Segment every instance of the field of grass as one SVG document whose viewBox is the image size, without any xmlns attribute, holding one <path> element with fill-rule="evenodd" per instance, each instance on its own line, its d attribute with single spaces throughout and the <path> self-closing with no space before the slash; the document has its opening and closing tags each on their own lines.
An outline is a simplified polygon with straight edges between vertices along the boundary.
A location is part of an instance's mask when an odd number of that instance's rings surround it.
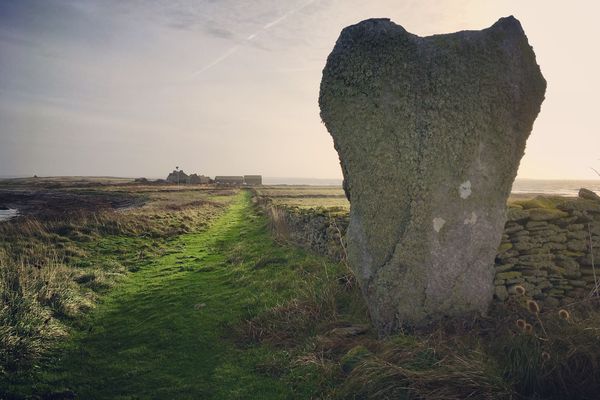
<svg viewBox="0 0 600 400">
<path fill-rule="evenodd" d="M 302 198 L 317 197 L 321 198 L 326 197 L 332 197 L 345 198 L 345 194 L 341 186 L 306 186 L 298 185 L 296 186 L 281 185 L 277 186 L 263 186 L 256 188 L 256 189 L 260 195 L 270 197 L 298 197 Z"/>
<path fill-rule="evenodd" d="M 25 218 L 0 225 L 3 253 L 1 268 L 2 313 L 0 319 L 3 370 L 0 382 L 0 398 L 163 399 L 487 399 L 554 398 L 595 399 L 600 391 L 600 318 L 594 301 L 571 308 L 567 315 L 536 311 L 526 292 L 484 318 L 445 321 L 420 331 L 405 331 L 379 339 L 371 327 L 359 288 L 347 267 L 273 238 L 267 218 L 249 191 L 220 191 L 204 188 L 110 186 L 103 189 L 144 198 L 143 207 L 39 220 Z"/>
<path fill-rule="evenodd" d="M 154 257 L 168 251 L 170 238 L 184 233 L 205 230 L 214 219 L 223 213 L 236 192 L 207 189 L 172 191 L 170 187 L 155 187 L 144 190 L 129 187 L 127 195 L 140 200 L 138 207 L 121 209 L 67 209 L 49 214 L 34 212 L 11 221 L 0 223 L 0 369 L 3 381 L 21 379 L 42 368 L 53 350 L 79 328 L 82 320 L 94 307 L 100 297 L 131 272 L 136 270 Z M 86 187 L 86 198 L 106 195 L 105 187 L 90 187 Z"/>
<path fill-rule="evenodd" d="M 268 199 L 275 205 L 294 207 L 305 210 L 317 209 L 335 212 L 348 212 L 350 205 L 346 197 L 342 188 L 338 186 L 264 186 L 256 189 L 258 195 Z"/>
</svg>

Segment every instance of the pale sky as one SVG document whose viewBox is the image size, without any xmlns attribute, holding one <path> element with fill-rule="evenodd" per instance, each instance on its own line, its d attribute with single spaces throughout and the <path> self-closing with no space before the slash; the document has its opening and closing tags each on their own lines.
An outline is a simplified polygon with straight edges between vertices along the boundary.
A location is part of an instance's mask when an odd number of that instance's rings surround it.
<svg viewBox="0 0 600 400">
<path fill-rule="evenodd" d="M 0 0 L 0 175 L 100 175 L 162 177 L 177 165 L 186 171 L 208 174 L 257 174 L 285 177 L 338 178 L 342 175 L 332 141 L 320 119 L 317 100 L 322 68 L 342 28 L 371 17 L 387 17 L 419 36 L 490 27 L 499 17 L 513 15 L 521 21 L 549 86 L 519 171 L 519 178 L 598 179 L 590 167 L 600 168 L 600 123 L 597 98 L 600 93 L 599 6 L 592 0 L 555 1 L 549 0 L 229 0 Z"/>
</svg>

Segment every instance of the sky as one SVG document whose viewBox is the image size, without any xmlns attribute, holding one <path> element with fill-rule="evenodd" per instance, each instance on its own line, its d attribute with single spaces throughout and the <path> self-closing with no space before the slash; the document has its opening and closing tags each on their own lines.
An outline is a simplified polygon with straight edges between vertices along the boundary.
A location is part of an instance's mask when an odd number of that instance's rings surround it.
<svg viewBox="0 0 600 400">
<path fill-rule="evenodd" d="M 600 85 L 600 54 L 597 50 L 600 27 L 596 20 L 600 7 L 592 0 L 369 0 L 0 0 L 0 176 L 98 175 L 102 176 L 163 177 L 177 165 L 186 171 L 210 175 L 259 174 L 276 177 L 341 178 L 340 164 L 331 139 L 319 117 L 318 94 L 323 66 L 342 28 L 368 18 L 386 17 L 418 36 L 487 28 L 500 17 L 513 15 L 521 21 L 548 84 L 546 98 L 527 145 L 517 177 L 543 179 L 598 179 L 592 168 L 600 169 L 600 120 L 597 114 Z"/>
</svg>

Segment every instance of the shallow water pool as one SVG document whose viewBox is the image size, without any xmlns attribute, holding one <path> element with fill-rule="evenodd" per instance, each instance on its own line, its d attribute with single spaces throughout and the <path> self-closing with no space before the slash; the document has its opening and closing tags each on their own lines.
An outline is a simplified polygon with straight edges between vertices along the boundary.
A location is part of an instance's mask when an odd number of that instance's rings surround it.
<svg viewBox="0 0 600 400">
<path fill-rule="evenodd" d="M 19 214 L 17 209 L 9 209 L 7 210 L 0 210 L 0 222 L 6 221 L 17 216 Z"/>
</svg>

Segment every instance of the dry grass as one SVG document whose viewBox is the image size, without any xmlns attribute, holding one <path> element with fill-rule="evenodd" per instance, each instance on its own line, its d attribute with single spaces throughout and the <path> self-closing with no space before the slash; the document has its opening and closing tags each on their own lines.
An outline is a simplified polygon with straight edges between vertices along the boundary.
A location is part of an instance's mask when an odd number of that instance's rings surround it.
<svg viewBox="0 0 600 400">
<path fill-rule="evenodd" d="M 304 209 L 313 209 L 317 208 L 330 209 L 336 209 L 339 211 L 344 210 L 348 213 L 350 205 L 346 198 L 313 197 L 300 198 L 290 197 L 277 197 L 273 199 L 273 205 L 281 205 L 301 208 Z"/>
<path fill-rule="evenodd" d="M 342 398 L 413 399 L 444 400 L 475 399 L 493 399 L 508 398 L 511 392 L 511 385 L 489 372 L 491 362 L 482 353 L 475 351 L 462 354 L 451 348 L 425 341 L 400 347 L 392 341 L 383 345 L 383 349 L 375 355 L 368 356 L 351 371 L 340 393 Z"/>
<path fill-rule="evenodd" d="M 90 301 L 80 294 L 73 279 L 73 270 L 55 260 L 50 259 L 45 265 L 33 265 L 11 260 L 4 254 L 0 255 L 0 370 L 5 373 L 27 368 L 44 356 L 57 340 L 67 335 L 63 324 L 59 321 L 60 317 L 74 317 L 82 310 L 90 307 Z"/>
</svg>

